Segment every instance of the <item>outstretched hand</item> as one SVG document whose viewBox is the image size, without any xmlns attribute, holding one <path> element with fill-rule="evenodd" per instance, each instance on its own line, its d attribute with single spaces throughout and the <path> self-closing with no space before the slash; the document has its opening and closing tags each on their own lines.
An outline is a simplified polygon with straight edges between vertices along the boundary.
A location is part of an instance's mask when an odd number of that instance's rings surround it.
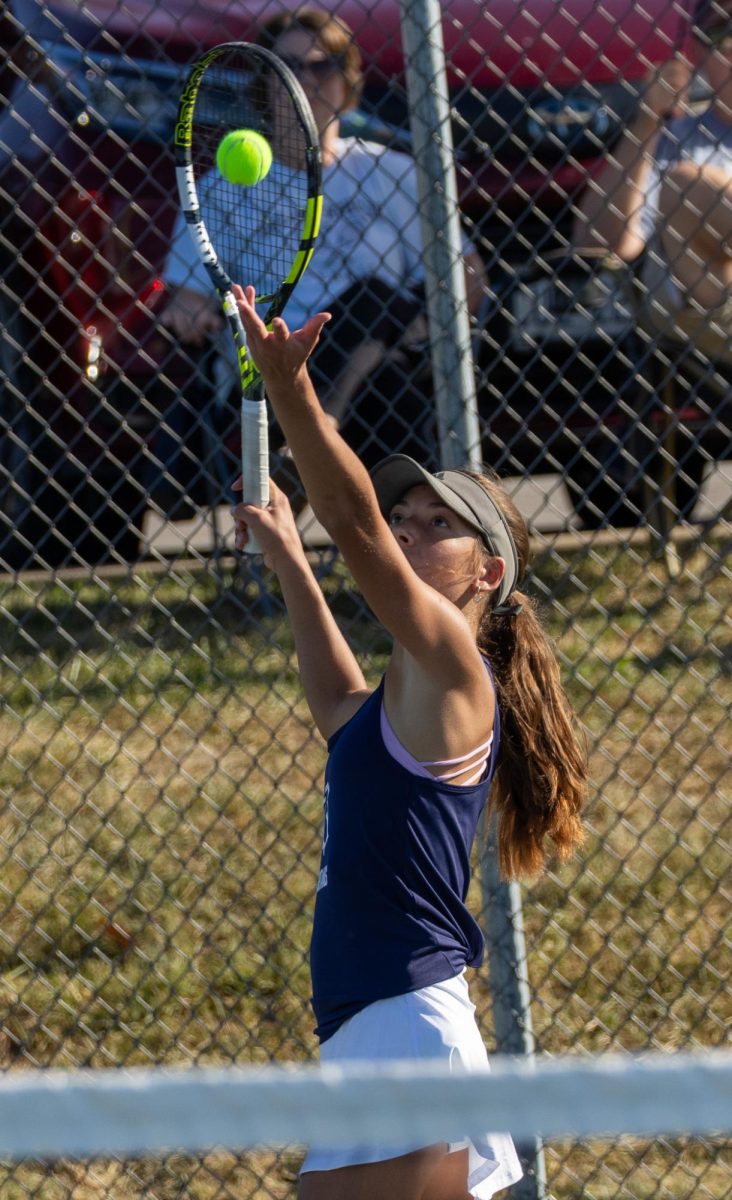
<svg viewBox="0 0 732 1200">
<path fill-rule="evenodd" d="M 666 118 L 683 114 L 688 96 L 691 80 L 691 72 L 689 64 L 681 55 L 676 55 L 659 68 L 650 71 L 646 77 L 645 88 L 642 97 L 642 107 L 644 114 L 659 123 Z"/>
<path fill-rule="evenodd" d="M 310 318 L 301 329 L 291 331 L 282 318 L 275 318 L 270 331 L 265 325 L 255 308 L 256 295 L 254 287 L 243 288 L 235 284 L 233 290 L 247 339 L 248 348 L 255 363 L 267 383 L 285 382 L 294 379 L 305 364 L 318 342 L 324 325 L 330 320 L 330 314 L 326 312 L 319 313 Z"/>
<path fill-rule="evenodd" d="M 269 484 L 270 498 L 268 506 L 263 509 L 241 502 L 233 506 L 232 513 L 235 524 L 235 545 L 238 550 L 245 550 L 251 533 L 262 551 L 266 565 L 277 571 L 285 559 L 292 559 L 302 553 L 302 544 L 289 501 L 286 495 L 271 479 Z M 242 491 L 242 478 L 238 477 L 232 486 L 235 491 Z"/>
</svg>

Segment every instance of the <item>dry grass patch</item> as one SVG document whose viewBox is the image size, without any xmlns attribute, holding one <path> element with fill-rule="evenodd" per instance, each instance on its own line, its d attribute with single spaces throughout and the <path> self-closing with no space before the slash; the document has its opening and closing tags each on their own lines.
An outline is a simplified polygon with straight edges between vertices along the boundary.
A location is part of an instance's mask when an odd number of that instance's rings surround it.
<svg viewBox="0 0 732 1200">
<path fill-rule="evenodd" d="M 247 609 L 251 594 L 221 587 L 213 576 L 139 577 L 121 581 L 19 585 L 0 592 L 7 632 L 0 662 L 3 708 L 0 718 L 0 1059 L 5 1067 L 287 1060 L 314 1054 L 307 960 L 314 882 L 319 860 L 323 745 L 314 733 L 299 691 L 291 639 L 277 608 L 254 621 Z M 728 579 L 713 551 L 691 550 L 684 575 L 670 583 L 657 563 L 632 551 L 591 550 L 570 563 L 549 553 L 535 575 L 575 705 L 587 729 L 592 785 L 582 857 L 524 890 L 535 1033 L 542 1052 L 724 1045 L 732 1018 L 729 984 L 729 848 L 732 819 L 727 725 L 732 698 Z M 249 1200 L 291 1196 L 299 1155 L 293 1153 L 119 1164 L 64 1164 L 52 1172 L 32 1165 L 0 1175 L 0 1200 L 181 1197 L 204 1200 L 231 1194 Z M 616 1200 L 728 1194 L 732 1175 L 718 1146 L 629 1143 L 550 1147 L 548 1159 L 556 1199 Z M 341 571 L 325 580 L 338 615 L 376 677 L 388 644 L 367 622 Z M 475 978 L 474 997 L 489 1039 L 492 1021 L 487 968 Z"/>
</svg>

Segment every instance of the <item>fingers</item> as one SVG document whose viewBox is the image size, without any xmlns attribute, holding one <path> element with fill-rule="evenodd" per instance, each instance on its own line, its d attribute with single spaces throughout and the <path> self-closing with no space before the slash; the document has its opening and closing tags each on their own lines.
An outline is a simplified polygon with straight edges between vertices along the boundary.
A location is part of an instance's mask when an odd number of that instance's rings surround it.
<svg viewBox="0 0 732 1200">
<path fill-rule="evenodd" d="M 235 530 L 235 534 L 234 545 L 236 550 L 244 550 L 249 540 L 249 533 L 248 528 L 244 522 L 237 522 Z"/>
<path fill-rule="evenodd" d="M 270 501 L 266 508 L 261 508 L 242 502 L 235 504 L 231 510 L 235 527 L 235 546 L 237 550 L 244 550 L 253 536 L 258 545 L 263 551 L 266 565 L 271 566 L 284 555 L 291 555 L 301 548 L 300 537 L 296 527 L 290 503 L 285 493 L 270 479 Z M 241 485 L 240 477 L 235 484 Z"/>
<path fill-rule="evenodd" d="M 276 508 L 279 504 L 281 500 L 287 500 L 286 496 L 282 489 L 270 477 L 269 482 L 269 493 L 270 499 L 267 508 Z M 238 510 L 260 512 L 264 511 L 257 506 L 244 501 L 239 501 L 235 507 L 234 511 Z M 239 475 L 231 485 L 233 491 L 243 491 L 244 482 L 243 476 Z"/>
<path fill-rule="evenodd" d="M 262 514 L 266 513 L 270 516 L 276 516 L 283 507 L 289 507 L 289 502 L 285 494 L 271 478 L 269 484 L 269 502 L 264 510 L 255 505 L 241 500 L 234 504 L 231 509 L 232 515 L 237 524 L 242 523 L 245 527 L 250 517 L 259 522 L 262 518 Z M 239 475 L 232 485 L 232 490 L 241 492 L 243 488 L 243 477 Z"/>
<path fill-rule="evenodd" d="M 310 318 L 301 329 L 290 336 L 300 349 L 304 360 L 308 359 L 319 342 L 323 327 L 331 318 L 331 313 L 321 312 Z"/>
<path fill-rule="evenodd" d="M 254 287 L 250 285 L 244 288 L 239 285 L 233 285 L 232 292 L 238 304 L 242 318 L 249 321 L 253 329 L 257 330 L 263 338 L 272 337 L 277 341 L 285 341 L 294 336 L 304 344 L 316 345 L 323 327 L 331 318 L 331 314 L 325 311 L 312 315 L 300 330 L 291 331 L 283 317 L 276 317 L 272 322 L 269 332 L 256 311 L 256 293 Z"/>
<path fill-rule="evenodd" d="M 251 506 L 240 503 L 232 506 L 231 512 L 234 521 L 235 533 L 235 548 L 242 551 L 246 546 L 249 540 L 250 535 L 248 518 Z"/>
<path fill-rule="evenodd" d="M 249 284 L 245 289 L 236 283 L 232 288 L 232 292 L 241 312 L 246 312 L 248 316 L 258 318 L 255 305 L 256 301 L 256 293 L 254 287 Z"/>
<path fill-rule="evenodd" d="M 233 284 L 232 288 L 232 292 L 237 300 L 238 301 L 246 300 L 249 304 L 254 302 L 255 290 L 253 286 L 249 285 L 245 288 L 238 284 Z"/>
<path fill-rule="evenodd" d="M 253 287 L 242 288 L 238 285 L 234 285 L 232 290 L 251 348 L 254 352 L 255 345 L 260 351 L 272 337 L 255 308 L 256 295 Z M 287 328 L 281 320 L 273 322 Z"/>
<path fill-rule="evenodd" d="M 331 312 L 324 311 L 316 314 L 307 321 L 301 332 L 308 335 L 310 337 L 314 337 L 316 342 L 319 338 L 323 328 L 331 319 Z"/>
</svg>

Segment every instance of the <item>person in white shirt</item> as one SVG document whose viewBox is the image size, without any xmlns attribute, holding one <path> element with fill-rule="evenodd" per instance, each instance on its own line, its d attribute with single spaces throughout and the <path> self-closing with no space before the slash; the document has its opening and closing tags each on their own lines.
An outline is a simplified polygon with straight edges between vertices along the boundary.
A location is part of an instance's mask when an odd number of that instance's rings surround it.
<svg viewBox="0 0 732 1200">
<path fill-rule="evenodd" d="M 413 451 L 425 458 L 433 414 L 430 400 L 405 384 L 399 368 L 389 370 L 390 354 L 425 332 L 424 278 L 421 257 L 422 244 L 415 165 L 409 156 L 381 145 L 340 135 L 340 117 L 357 104 L 362 82 L 360 55 L 350 30 L 337 16 L 319 9 L 303 6 L 281 14 L 262 27 L 257 42 L 278 54 L 296 74 L 308 97 L 320 138 L 324 197 L 321 230 L 311 263 L 288 302 L 285 315 L 291 327 L 300 327 L 312 312 L 327 308 L 333 317 L 310 365 L 324 408 L 346 439 L 368 464 L 390 450 Z M 197 259 L 183 220 L 178 219 L 164 279 L 172 294 L 161 320 L 182 342 L 199 347 L 222 326 L 209 278 Z M 464 251 L 469 308 L 476 313 L 485 289 L 485 273 L 479 253 L 466 241 Z M 266 255 L 266 229 L 254 248 L 243 249 L 236 262 L 224 264 L 232 280 L 258 282 L 257 254 Z M 261 204 L 256 190 L 231 186 L 231 204 Z M 272 170 L 288 169 L 275 163 Z"/>
<path fill-rule="evenodd" d="M 689 341 L 713 358 L 732 359 L 732 0 L 699 0 L 692 20 L 691 64 L 680 54 L 649 78 L 637 116 L 624 131 L 616 147 L 583 193 L 573 234 L 574 245 L 583 248 L 604 248 L 626 262 L 637 264 L 643 295 L 642 312 L 647 325 L 662 336 Z M 711 91 L 710 106 L 700 113 L 690 111 L 686 102 L 691 68 L 701 71 Z"/>
</svg>

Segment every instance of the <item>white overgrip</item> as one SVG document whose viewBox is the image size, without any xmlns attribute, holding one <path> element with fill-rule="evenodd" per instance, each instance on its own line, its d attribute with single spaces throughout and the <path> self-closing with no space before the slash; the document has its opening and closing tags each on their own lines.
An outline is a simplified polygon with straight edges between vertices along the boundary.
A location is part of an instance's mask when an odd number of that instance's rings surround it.
<svg viewBox="0 0 732 1200">
<path fill-rule="evenodd" d="M 242 502 L 264 509 L 269 503 L 269 463 L 267 411 L 264 400 L 252 400 L 242 397 L 241 410 L 242 487 Z M 247 553 L 261 553 L 260 549 L 251 535 L 245 549 Z"/>
</svg>

